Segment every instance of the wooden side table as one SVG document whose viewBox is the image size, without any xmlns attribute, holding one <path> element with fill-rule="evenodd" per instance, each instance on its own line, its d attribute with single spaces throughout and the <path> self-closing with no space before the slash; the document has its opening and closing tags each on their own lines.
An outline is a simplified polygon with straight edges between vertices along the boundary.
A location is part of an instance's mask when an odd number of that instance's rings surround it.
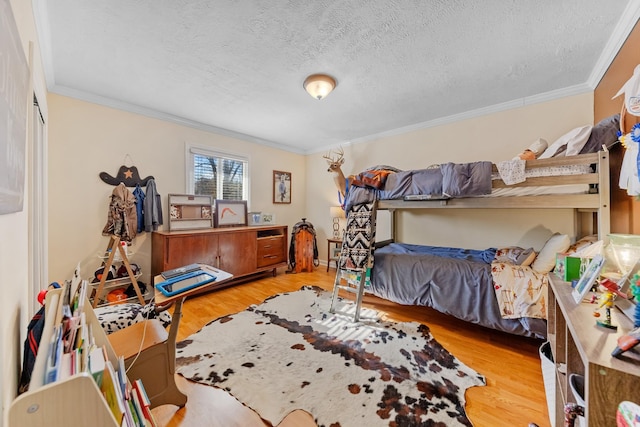
<svg viewBox="0 0 640 427">
<path fill-rule="evenodd" d="M 328 238 L 327 241 L 328 250 L 327 255 L 327 272 L 329 271 L 330 265 L 332 261 L 336 263 L 336 270 L 338 267 L 338 257 L 333 256 L 333 249 L 339 248 L 342 243 L 342 239 L 330 238 Z"/>
<path fill-rule="evenodd" d="M 146 320 L 112 333 L 108 337 L 116 355 L 124 357 L 128 376 L 135 379 L 142 379 L 153 408 L 164 404 L 173 404 L 180 407 L 186 405 L 187 397 L 177 387 L 175 381 L 175 349 L 177 333 L 182 313 L 182 304 L 187 297 L 198 292 L 202 287 L 198 287 L 168 298 L 155 288 L 155 304 L 160 307 L 176 302 L 171 325 L 168 334 L 157 319 Z M 216 282 L 224 282 L 234 278 L 231 274 L 206 265 L 201 265 L 202 270 L 209 272 L 217 277 Z M 164 278 L 159 275 L 154 278 L 154 284 L 163 282 Z"/>
</svg>

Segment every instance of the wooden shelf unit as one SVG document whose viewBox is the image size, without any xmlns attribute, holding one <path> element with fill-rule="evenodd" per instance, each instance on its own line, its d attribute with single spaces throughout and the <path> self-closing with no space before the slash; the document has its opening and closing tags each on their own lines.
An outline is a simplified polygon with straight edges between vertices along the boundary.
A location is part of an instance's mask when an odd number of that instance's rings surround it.
<svg viewBox="0 0 640 427">
<path fill-rule="evenodd" d="M 616 411 L 619 403 L 624 400 L 637 401 L 640 381 L 640 353 L 636 350 L 626 352 L 621 359 L 612 357 L 611 353 L 617 346 L 617 338 L 633 329 L 633 325 L 630 319 L 616 309 L 612 308 L 612 323 L 619 326 L 617 331 L 598 326 L 593 313 L 597 305 L 586 302 L 576 304 L 571 294 L 572 289 L 569 283 L 563 281 L 554 274 L 550 274 L 550 282 L 548 298 L 548 338 L 556 368 L 555 383 L 555 426 L 564 425 L 564 405 L 568 402 L 577 402 L 569 384 L 569 376 L 574 373 L 585 376 L 584 400 L 586 425 L 593 427 L 608 427 L 616 425 Z"/>
<path fill-rule="evenodd" d="M 187 230 L 212 228 L 214 224 L 213 219 L 213 197 L 208 195 L 172 194 L 168 194 L 169 208 L 169 230 Z"/>
<path fill-rule="evenodd" d="M 153 278 L 164 271 L 195 263 L 206 264 L 227 272 L 235 276 L 233 281 L 219 284 L 215 282 L 209 287 L 204 287 L 203 291 L 231 285 L 254 274 L 270 272 L 275 276 L 277 268 L 286 267 L 288 258 L 287 243 L 288 227 L 279 225 L 232 227 L 201 230 L 162 231 L 152 232 L 152 256 L 151 273 Z"/>
<path fill-rule="evenodd" d="M 113 415 L 101 391 L 91 374 L 85 371 L 45 385 L 43 383 L 47 355 L 46 344 L 50 341 L 59 307 L 62 303 L 63 288 L 48 291 L 46 297 L 45 324 L 42 335 L 40 349 L 46 350 L 38 352 L 32 374 L 29 390 L 16 398 L 12 403 L 9 409 L 8 419 L 10 427 L 35 427 L 39 426 L 62 427 L 80 427 L 93 426 L 116 427 L 120 426 Z M 87 323 L 91 328 L 97 347 L 105 346 L 109 360 L 114 366 L 118 366 L 118 359 L 88 300 L 84 305 L 84 311 Z"/>
</svg>

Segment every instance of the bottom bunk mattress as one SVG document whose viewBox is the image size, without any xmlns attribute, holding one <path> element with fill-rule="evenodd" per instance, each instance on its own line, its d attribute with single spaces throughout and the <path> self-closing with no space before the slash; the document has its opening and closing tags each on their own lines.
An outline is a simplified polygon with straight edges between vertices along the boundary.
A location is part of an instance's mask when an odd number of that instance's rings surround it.
<svg viewBox="0 0 640 427">
<path fill-rule="evenodd" d="M 374 295 L 400 304 L 426 306 L 463 320 L 497 330 L 519 335 L 544 339 L 546 335 L 546 320 L 537 318 L 525 317 L 514 319 L 503 319 L 495 293 L 491 270 L 496 250 L 488 249 L 484 251 L 393 243 L 376 250 L 374 265 L 371 276 L 371 291 Z"/>
</svg>

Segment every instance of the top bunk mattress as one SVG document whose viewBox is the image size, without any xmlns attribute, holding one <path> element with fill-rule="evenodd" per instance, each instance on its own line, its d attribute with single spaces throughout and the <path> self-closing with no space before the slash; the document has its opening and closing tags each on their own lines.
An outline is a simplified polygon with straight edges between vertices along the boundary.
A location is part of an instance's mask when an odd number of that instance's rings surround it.
<svg viewBox="0 0 640 427">
<path fill-rule="evenodd" d="M 371 169 L 356 176 L 349 188 L 345 200 L 345 209 L 354 204 L 365 203 L 375 200 L 434 200 L 468 198 L 481 198 L 552 195 L 573 195 L 592 194 L 600 181 L 599 175 L 602 164 L 606 164 L 608 173 L 608 156 L 597 153 L 550 159 L 510 163 L 520 167 L 515 174 L 521 174 L 516 183 L 509 183 L 513 177 L 505 179 L 504 164 L 501 172 L 499 167 L 489 162 L 478 162 L 462 164 L 449 163 L 422 169 L 381 174 L 384 179 L 376 179 L 377 169 Z M 374 185 L 368 185 L 366 180 L 361 177 L 365 175 L 373 178 Z"/>
</svg>

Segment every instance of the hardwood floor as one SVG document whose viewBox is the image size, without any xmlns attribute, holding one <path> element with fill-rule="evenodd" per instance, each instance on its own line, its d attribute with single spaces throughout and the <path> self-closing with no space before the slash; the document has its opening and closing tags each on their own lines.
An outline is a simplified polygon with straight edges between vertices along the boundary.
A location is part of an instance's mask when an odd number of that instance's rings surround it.
<svg viewBox="0 0 640 427">
<path fill-rule="evenodd" d="M 532 421 L 542 427 L 550 427 L 538 353 L 541 341 L 510 335 L 467 323 L 428 308 L 403 306 L 368 295 L 363 304 L 384 313 L 387 319 L 397 321 L 416 321 L 428 325 L 436 340 L 460 360 L 486 377 L 487 385 L 483 387 L 471 387 L 466 394 L 466 410 L 475 427 L 526 426 Z M 183 315 L 178 334 L 178 341 L 197 331 L 210 321 L 220 316 L 244 310 L 247 306 L 261 302 L 266 298 L 277 293 L 296 290 L 305 285 L 315 285 L 328 290 L 332 289 L 335 270 L 325 271 L 325 267 L 321 266 L 311 273 L 285 274 L 279 271 L 276 277 L 269 277 L 205 294 L 186 300 L 183 306 Z M 176 406 L 168 405 L 154 408 L 153 413 L 161 426 L 236 427 L 262 427 L 271 425 L 262 421 L 258 415 L 222 390 L 190 382 L 176 374 L 179 388 L 189 396 L 185 407 L 178 410 Z M 315 427 L 312 417 L 302 411 L 295 411 L 285 418 L 277 427 Z"/>
</svg>

